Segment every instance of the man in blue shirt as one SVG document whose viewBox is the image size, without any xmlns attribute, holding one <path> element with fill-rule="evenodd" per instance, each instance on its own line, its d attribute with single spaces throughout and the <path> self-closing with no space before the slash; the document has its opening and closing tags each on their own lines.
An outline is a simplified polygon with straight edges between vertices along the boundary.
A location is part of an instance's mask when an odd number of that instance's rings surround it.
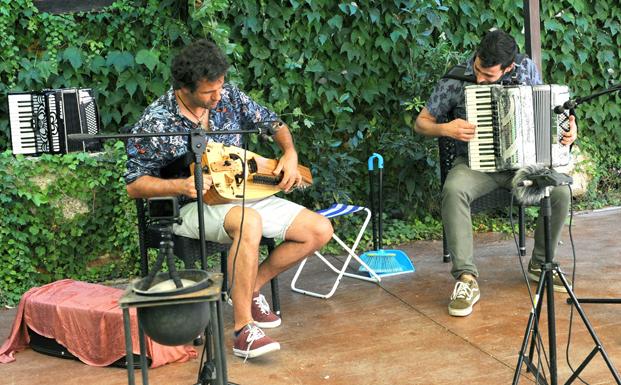
<svg viewBox="0 0 621 385">
<path fill-rule="evenodd" d="M 479 274 L 473 260 L 473 242 L 470 204 L 476 199 L 500 187 L 510 188 L 515 171 L 488 173 L 472 170 L 467 166 L 468 142 L 475 137 L 476 126 L 466 120 L 464 87 L 472 83 L 452 78 L 443 78 L 436 85 L 427 103 L 417 118 L 414 131 L 427 136 L 447 137 L 455 141 L 456 158 L 443 186 L 442 197 L 442 218 L 452 263 L 451 273 L 457 281 L 448 306 L 449 314 L 453 316 L 466 316 L 470 314 L 474 304 L 480 299 L 480 291 L 476 279 Z M 473 78 L 477 84 L 513 84 L 532 85 L 541 84 L 541 78 L 533 61 L 524 55 L 518 55 L 517 45 L 514 38 L 499 29 L 486 33 L 475 54 L 466 64 L 464 76 Z M 569 208 L 570 194 L 566 187 L 552 188 L 551 197 L 552 208 L 551 229 L 553 250 L 555 250 Z M 540 215 L 537 224 L 534 249 L 528 269 L 529 277 L 539 280 L 540 266 L 545 258 L 543 219 Z M 577 134 L 574 116 L 569 116 L 570 130 L 564 133 L 561 143 L 568 146 L 575 141 Z M 560 279 L 554 276 L 554 290 L 565 291 Z"/>
<path fill-rule="evenodd" d="M 234 355 L 246 358 L 252 358 L 281 348 L 277 342 L 265 335 L 261 328 L 272 328 L 280 325 L 281 319 L 272 313 L 263 295 L 258 290 L 274 277 L 324 245 L 331 239 L 333 229 L 328 219 L 292 202 L 273 196 L 265 199 L 246 202 L 241 229 L 242 207 L 236 203 L 212 205 L 204 204 L 202 209 L 205 215 L 205 238 L 210 241 L 240 245 L 237 255 L 231 294 L 234 311 Z M 173 88 L 150 105 L 131 132 L 138 133 L 157 133 L 189 131 L 200 126 L 210 131 L 238 130 L 255 123 L 279 120 L 275 113 L 255 102 L 234 86 L 225 82 L 228 64 L 224 55 L 216 45 L 206 40 L 200 40 L 183 49 L 174 59 L 172 65 Z M 168 137 L 138 138 L 128 141 L 128 157 L 126 179 L 128 193 L 131 197 L 182 196 L 186 201 L 197 198 L 193 177 L 173 179 L 161 179 L 160 170 L 188 151 L 187 137 Z M 283 152 L 274 171 L 274 175 L 284 175 L 278 187 L 287 192 L 300 183 L 302 178 L 298 170 L 298 158 L 289 129 L 285 124 L 275 125 L 274 140 Z M 180 212 L 183 222 L 172 229 L 176 234 L 199 239 L 197 205 L 196 201 L 183 205 Z M 259 244 L 262 236 L 284 240 L 263 263 L 258 264 Z M 238 135 L 208 135 L 208 140 L 239 146 L 242 138 Z M 228 261 L 229 277 L 233 277 L 233 264 L 236 247 L 231 247 Z M 211 175 L 204 175 L 204 193 L 212 187 Z"/>
</svg>

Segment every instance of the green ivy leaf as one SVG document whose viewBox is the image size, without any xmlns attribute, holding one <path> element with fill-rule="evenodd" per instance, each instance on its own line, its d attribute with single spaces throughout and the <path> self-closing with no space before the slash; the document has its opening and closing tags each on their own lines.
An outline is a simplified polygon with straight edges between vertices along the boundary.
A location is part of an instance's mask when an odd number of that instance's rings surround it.
<svg viewBox="0 0 621 385">
<path fill-rule="evenodd" d="M 471 2 L 467 1 L 459 1 L 459 6 L 461 10 L 465 16 L 470 16 L 472 13 L 472 6 Z"/>
<path fill-rule="evenodd" d="M 159 53 L 152 50 L 143 49 L 138 51 L 135 59 L 137 64 L 144 64 L 151 72 L 156 67 L 159 62 L 159 56 L 158 58 Z"/>
<path fill-rule="evenodd" d="M 117 72 L 121 72 L 132 65 L 134 62 L 134 58 L 132 54 L 128 52 L 115 51 L 111 51 L 108 55 L 106 60 L 106 64 L 110 66 L 114 66 Z"/>
<path fill-rule="evenodd" d="M 69 62 L 73 68 L 73 69 L 77 70 L 82 64 L 81 52 L 77 47 L 71 46 L 70 46 L 63 51 L 62 56 L 63 60 L 65 60 Z"/>
<path fill-rule="evenodd" d="M 252 55 L 257 59 L 262 60 L 268 59 L 270 55 L 270 51 L 267 48 L 258 46 L 252 46 L 250 50 Z"/>
<path fill-rule="evenodd" d="M 338 15 L 336 15 L 334 16 L 328 20 L 327 24 L 332 27 L 338 30 L 340 30 L 342 27 L 343 20 L 342 16 Z"/>
<path fill-rule="evenodd" d="M 314 22 L 319 22 L 321 19 L 321 14 L 318 12 L 307 12 L 305 14 L 310 25 L 311 24 Z"/>
<path fill-rule="evenodd" d="M 368 10 L 369 14 L 370 21 L 374 24 L 377 23 L 380 17 L 380 13 L 378 9 L 376 8 L 372 8 Z"/>
<path fill-rule="evenodd" d="M 589 56 L 588 52 L 583 51 L 579 51 L 578 54 L 578 56 L 580 63 L 584 63 L 588 58 Z"/>
<path fill-rule="evenodd" d="M 97 74 L 100 73 L 106 75 L 108 73 L 105 60 L 102 56 L 98 55 L 95 55 L 91 60 L 90 66 L 89 67 L 91 71 Z"/>
<path fill-rule="evenodd" d="M 395 30 L 390 33 L 390 38 L 394 44 L 395 43 L 399 40 L 399 38 L 403 36 L 403 32 L 400 30 Z"/>
<path fill-rule="evenodd" d="M 38 207 L 42 205 L 42 204 L 46 204 L 48 201 L 47 197 L 44 195 L 39 194 L 35 194 L 32 198 L 34 204 Z"/>
<path fill-rule="evenodd" d="M 563 28 L 562 24 L 557 20 L 555 19 L 548 19 L 544 21 L 544 26 L 545 30 L 550 31 L 561 31 Z"/>
<path fill-rule="evenodd" d="M 309 64 L 305 67 L 305 71 L 308 72 L 323 72 L 324 70 L 323 64 L 317 60 L 315 59 L 314 59 L 309 62 Z"/>
<path fill-rule="evenodd" d="M 382 51 L 386 53 L 390 51 L 393 45 L 390 39 L 388 39 L 382 36 L 383 37 L 380 37 L 376 40 L 375 45 L 381 47 Z"/>
</svg>

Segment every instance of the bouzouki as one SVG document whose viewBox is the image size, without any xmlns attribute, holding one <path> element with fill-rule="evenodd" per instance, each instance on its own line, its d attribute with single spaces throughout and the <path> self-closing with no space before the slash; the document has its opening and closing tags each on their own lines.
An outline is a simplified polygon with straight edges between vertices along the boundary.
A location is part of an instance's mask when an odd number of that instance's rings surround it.
<svg viewBox="0 0 621 385">
<path fill-rule="evenodd" d="M 244 150 L 234 146 L 226 146 L 221 143 L 211 142 L 207 144 L 201 160 L 202 173 L 211 175 L 213 183 L 211 187 L 203 196 L 204 202 L 213 205 L 241 201 L 242 199 L 251 200 L 261 199 L 275 194 L 281 191 L 278 185 L 282 179 L 283 174 L 277 175 L 272 174 L 278 164 L 278 160 L 265 158 L 253 152 Z M 312 185 L 312 176 L 310 171 L 307 167 L 298 165 L 298 170 L 302 176 L 302 182 L 295 188 L 304 188 Z M 194 175 L 194 162 L 190 166 L 190 174 Z"/>
</svg>

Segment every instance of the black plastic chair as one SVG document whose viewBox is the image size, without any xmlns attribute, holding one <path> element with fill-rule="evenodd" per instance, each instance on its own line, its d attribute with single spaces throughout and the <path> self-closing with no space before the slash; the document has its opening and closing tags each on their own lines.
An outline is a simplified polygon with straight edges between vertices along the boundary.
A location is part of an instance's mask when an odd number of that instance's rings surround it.
<svg viewBox="0 0 621 385">
<path fill-rule="evenodd" d="M 147 249 L 152 248 L 159 249 L 161 236 L 160 232 L 149 226 L 146 213 L 146 201 L 140 198 L 135 200 L 137 210 L 141 274 L 144 278 L 148 273 L 148 256 Z M 182 260 L 186 268 L 194 268 L 195 263 L 201 259 L 200 250 L 200 240 L 177 235 L 173 235 L 173 254 Z M 228 251 L 231 245 L 207 241 L 206 244 L 206 255 L 220 254 L 220 259 L 221 271 L 223 275 L 223 282 L 222 293 L 226 293 L 228 286 L 227 267 Z M 281 315 L 278 284 L 278 278 L 274 277 L 271 281 L 272 305 L 273 312 L 279 316 Z M 269 238 L 262 238 L 261 245 L 267 247 L 268 257 L 275 248 L 275 243 L 273 239 Z"/>
<path fill-rule="evenodd" d="M 504 188 L 499 188 L 487 194 L 478 198 L 471 203 L 471 213 L 477 213 L 492 209 L 510 207 L 511 203 L 511 191 Z M 440 137 L 438 141 L 440 159 L 441 185 L 442 187 L 450 169 L 451 169 L 456 156 L 455 143 L 453 139 L 445 137 Z M 526 252 L 525 245 L 525 231 L 524 206 L 516 202 L 518 209 L 519 239 L 519 252 L 521 256 L 525 256 Z M 443 262 L 447 263 L 450 262 L 450 254 L 448 250 L 447 242 L 443 226 Z"/>
</svg>

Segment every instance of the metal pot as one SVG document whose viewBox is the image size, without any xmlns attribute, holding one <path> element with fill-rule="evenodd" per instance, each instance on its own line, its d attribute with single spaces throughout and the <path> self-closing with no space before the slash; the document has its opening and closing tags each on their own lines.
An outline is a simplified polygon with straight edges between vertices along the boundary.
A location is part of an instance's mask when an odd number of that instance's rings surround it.
<svg viewBox="0 0 621 385">
<path fill-rule="evenodd" d="M 182 345 L 188 343 L 200 335 L 206 327 L 209 321 L 209 307 L 207 301 L 185 303 L 181 299 L 181 303 L 156 306 L 139 307 L 137 310 L 138 320 L 145 333 L 155 341 L 163 345 L 173 346 Z M 162 272 L 157 274 L 148 288 L 144 289 L 146 277 L 134 283 L 132 290 L 138 295 L 153 296 L 165 298 L 170 298 L 204 289 L 213 284 L 207 272 L 203 270 L 180 270 L 178 274 L 183 284 L 182 288 L 176 288 L 168 272 Z"/>
</svg>

